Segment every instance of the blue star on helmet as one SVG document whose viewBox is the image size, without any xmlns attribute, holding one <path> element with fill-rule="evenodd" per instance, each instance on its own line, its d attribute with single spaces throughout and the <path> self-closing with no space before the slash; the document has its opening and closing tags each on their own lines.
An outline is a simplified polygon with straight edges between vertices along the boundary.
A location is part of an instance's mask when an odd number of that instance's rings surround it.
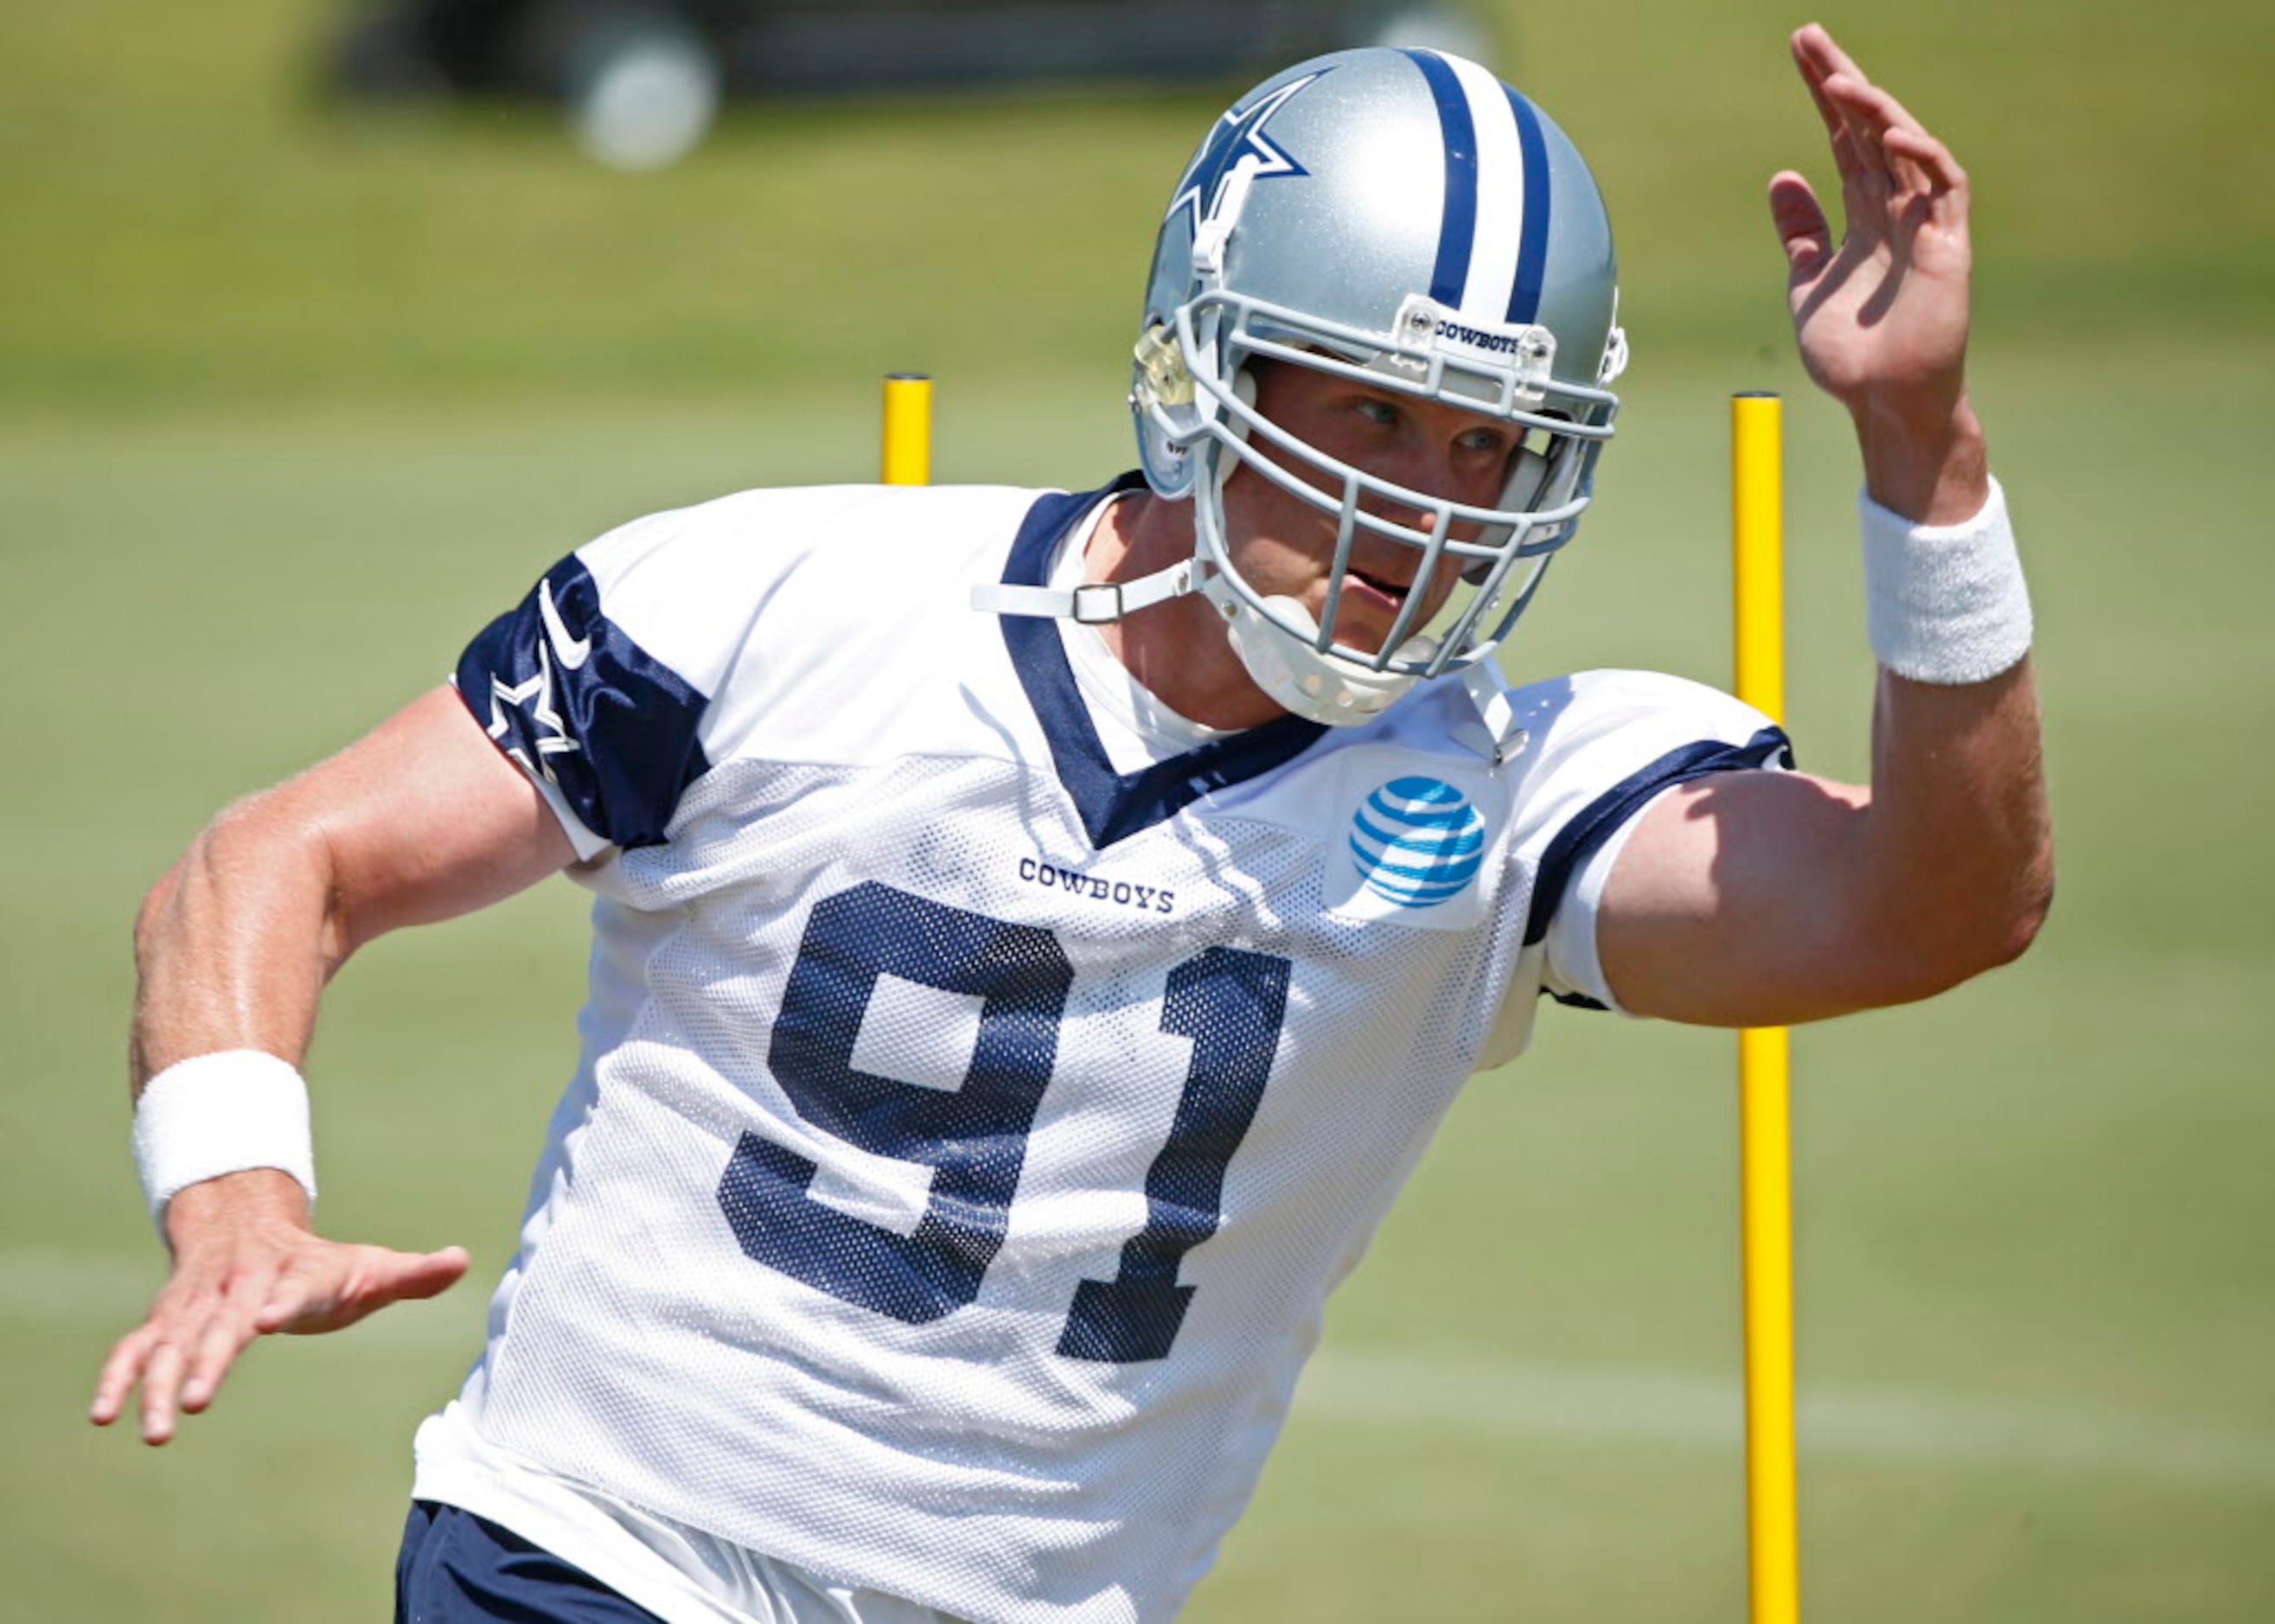
<svg viewBox="0 0 2275 1624">
<path fill-rule="evenodd" d="M 1223 200 L 1226 183 L 1239 167 L 1249 167 L 1252 178 L 1306 175 L 1308 171 L 1266 135 L 1264 128 L 1272 117 L 1295 95 L 1330 70 L 1323 69 L 1282 85 L 1243 108 L 1236 107 L 1223 115 L 1182 179 L 1164 216 L 1165 223 L 1184 209 L 1191 213 L 1191 229 L 1197 236 L 1203 223 L 1215 213 Z"/>
</svg>

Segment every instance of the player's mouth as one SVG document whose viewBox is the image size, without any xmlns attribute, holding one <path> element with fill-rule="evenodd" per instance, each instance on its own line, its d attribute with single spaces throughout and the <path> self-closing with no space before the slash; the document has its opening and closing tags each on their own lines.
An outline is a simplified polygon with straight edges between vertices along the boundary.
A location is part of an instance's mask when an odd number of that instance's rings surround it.
<svg viewBox="0 0 2275 1624">
<path fill-rule="evenodd" d="M 1391 576 L 1352 567 L 1345 570 L 1344 596 L 1394 616 L 1402 608 L 1413 585 L 1411 580 L 1402 581 Z"/>
</svg>

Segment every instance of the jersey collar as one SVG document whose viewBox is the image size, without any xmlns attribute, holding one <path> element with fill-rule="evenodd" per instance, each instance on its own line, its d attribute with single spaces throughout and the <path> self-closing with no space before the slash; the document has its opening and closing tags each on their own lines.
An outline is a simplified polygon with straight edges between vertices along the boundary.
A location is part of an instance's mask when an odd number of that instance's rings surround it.
<svg viewBox="0 0 2275 1624">
<path fill-rule="evenodd" d="M 999 619 L 1010 658 L 1047 742 L 1060 782 L 1077 809 L 1094 849 L 1100 850 L 1168 820 L 1203 795 L 1248 781 L 1291 760 L 1326 730 L 1325 726 L 1291 714 L 1217 740 L 1129 774 L 1115 774 L 1080 694 L 1054 620 L 1006 615 Z M 1044 586 L 1056 548 L 1080 518 L 1105 497 L 1144 487 L 1144 476 L 1133 471 L 1097 491 L 1047 494 L 1030 507 L 1013 543 L 1001 580 L 1005 585 Z"/>
</svg>

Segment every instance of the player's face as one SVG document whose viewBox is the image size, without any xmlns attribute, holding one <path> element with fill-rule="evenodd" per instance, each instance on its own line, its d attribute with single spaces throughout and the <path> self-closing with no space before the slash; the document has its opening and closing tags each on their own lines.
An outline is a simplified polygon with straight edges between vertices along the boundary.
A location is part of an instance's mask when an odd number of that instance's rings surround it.
<svg viewBox="0 0 2275 1624">
<path fill-rule="evenodd" d="M 1266 363 L 1257 367 L 1256 410 L 1305 443 L 1384 480 L 1426 495 L 1482 506 L 1497 506 L 1521 431 L 1510 423 L 1296 365 Z M 1333 510 L 1342 482 L 1320 466 L 1286 452 L 1258 434 L 1251 442 L 1264 456 L 1331 495 L 1325 512 L 1243 465 L 1228 482 L 1223 498 L 1227 543 L 1236 566 L 1258 593 L 1293 597 L 1318 618 L 1323 612 L 1337 525 Z M 1446 559 L 1429 581 L 1417 581 L 1421 551 L 1362 528 L 1357 531 L 1334 629 L 1336 642 L 1367 652 L 1377 652 L 1411 592 L 1425 593 L 1417 630 L 1441 607 L 1459 579 L 1460 560 Z M 1362 510 L 1426 533 L 1432 523 L 1426 512 L 1368 497 Z M 1455 537 L 1470 540 L 1475 527 L 1455 525 Z"/>
</svg>

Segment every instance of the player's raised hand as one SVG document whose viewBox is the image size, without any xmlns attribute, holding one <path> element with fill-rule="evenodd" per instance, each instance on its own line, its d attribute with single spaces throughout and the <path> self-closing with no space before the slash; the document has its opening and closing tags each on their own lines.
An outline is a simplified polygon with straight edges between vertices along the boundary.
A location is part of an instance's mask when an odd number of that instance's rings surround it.
<svg viewBox="0 0 2275 1624">
<path fill-rule="evenodd" d="M 1789 298 L 1802 358 L 1812 380 L 1856 413 L 1870 412 L 1916 421 L 1947 420 L 1961 401 L 1969 315 L 1969 178 L 1949 151 L 1890 94 L 1872 82 L 1822 27 L 1811 23 L 1791 36 L 1792 54 L 1826 129 L 1841 186 L 1844 228 L 1837 245 L 1825 212 L 1807 180 L 1790 170 L 1777 174 L 1770 184 L 1770 208 L 1788 259 Z"/>
<path fill-rule="evenodd" d="M 290 1175 L 265 1169 L 230 1175 L 182 1190 L 168 1206 L 166 1220 L 175 1265 L 144 1323 L 117 1341 L 101 1371 L 90 1414 L 96 1425 L 108 1425 L 122 1413 L 139 1382 L 141 1437 L 151 1445 L 165 1444 L 173 1435 L 178 1413 L 198 1413 L 210 1405 L 230 1365 L 257 1336 L 279 1333 L 315 1333 L 340 1329 L 395 1302 L 435 1296 L 465 1274 L 468 1256 L 458 1247 L 421 1255 L 325 1240 L 308 1230 L 306 1198 Z"/>
</svg>

